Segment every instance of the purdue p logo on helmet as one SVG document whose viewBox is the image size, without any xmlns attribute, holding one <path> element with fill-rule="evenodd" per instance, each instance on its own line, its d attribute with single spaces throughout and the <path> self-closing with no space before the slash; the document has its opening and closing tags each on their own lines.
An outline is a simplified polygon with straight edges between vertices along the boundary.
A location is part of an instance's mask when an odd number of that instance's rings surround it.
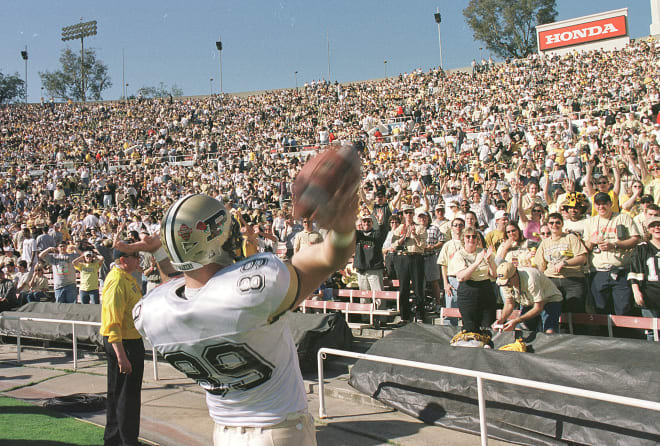
<svg viewBox="0 0 660 446">
<path fill-rule="evenodd" d="M 179 271 L 191 271 L 210 263 L 226 263 L 232 259 L 222 248 L 230 235 L 231 223 L 231 216 L 221 202 L 209 196 L 200 194 L 191 194 L 181 198 L 172 205 L 162 219 L 160 235 L 162 243 L 170 258 L 174 268 Z"/>
</svg>

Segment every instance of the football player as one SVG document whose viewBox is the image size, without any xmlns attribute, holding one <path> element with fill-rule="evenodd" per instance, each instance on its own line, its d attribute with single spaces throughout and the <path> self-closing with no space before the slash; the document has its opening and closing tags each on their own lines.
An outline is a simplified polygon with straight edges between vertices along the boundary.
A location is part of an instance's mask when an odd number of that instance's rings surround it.
<svg viewBox="0 0 660 446">
<path fill-rule="evenodd" d="M 284 263 L 271 253 L 262 253 L 234 263 L 231 239 L 231 215 L 223 203 L 207 195 L 193 194 L 181 198 L 168 209 L 161 223 L 160 236 L 152 236 L 122 249 L 136 249 L 153 252 L 162 272 L 171 276 L 182 273 L 147 294 L 133 309 L 134 325 L 170 363 L 204 388 L 209 412 L 214 421 L 214 445 L 233 445 L 241 444 L 310 445 L 316 444 L 313 420 L 307 409 L 306 395 L 293 340 L 287 324 L 272 324 L 287 310 L 294 309 L 329 276 L 345 264 L 355 249 L 355 223 L 357 216 L 357 194 L 336 194 L 326 205 L 338 210 L 321 223 L 331 231 L 323 243 L 304 248 L 295 254 L 290 263 Z"/>
<path fill-rule="evenodd" d="M 660 267 L 660 217 L 650 217 L 647 221 L 648 230 L 652 236 L 649 241 L 638 244 L 633 251 L 630 269 L 628 279 L 631 283 L 634 299 L 637 305 L 641 307 L 642 316 L 656 318 L 660 316 L 660 281 L 659 277 Z M 653 331 L 647 331 L 647 338 L 653 341 Z"/>
</svg>

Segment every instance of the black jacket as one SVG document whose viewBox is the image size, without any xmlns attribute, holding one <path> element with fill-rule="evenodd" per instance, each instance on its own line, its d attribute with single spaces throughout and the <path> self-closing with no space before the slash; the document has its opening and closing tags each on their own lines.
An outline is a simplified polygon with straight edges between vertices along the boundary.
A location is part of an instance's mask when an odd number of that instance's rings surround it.
<svg viewBox="0 0 660 446">
<path fill-rule="evenodd" d="M 374 229 L 367 233 L 360 230 L 356 231 L 356 246 L 353 265 L 358 272 L 362 273 L 367 270 L 378 269 L 383 269 L 384 267 L 382 251 L 382 247 L 387 235 L 386 226 L 374 225 Z"/>
</svg>

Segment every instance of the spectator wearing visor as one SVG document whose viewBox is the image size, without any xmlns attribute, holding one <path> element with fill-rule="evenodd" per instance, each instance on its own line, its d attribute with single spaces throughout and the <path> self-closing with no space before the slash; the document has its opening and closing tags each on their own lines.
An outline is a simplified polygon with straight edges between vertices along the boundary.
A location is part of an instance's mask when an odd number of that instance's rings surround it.
<svg viewBox="0 0 660 446">
<path fill-rule="evenodd" d="M 594 197 L 594 207 L 598 214 L 588 219 L 585 225 L 584 240 L 586 247 L 589 251 L 590 283 L 595 308 L 598 313 L 605 314 L 629 315 L 631 310 L 632 290 L 627 280 L 632 250 L 639 242 L 641 238 L 641 234 L 630 216 L 626 214 L 613 212 L 610 194 L 599 192 Z"/>
</svg>

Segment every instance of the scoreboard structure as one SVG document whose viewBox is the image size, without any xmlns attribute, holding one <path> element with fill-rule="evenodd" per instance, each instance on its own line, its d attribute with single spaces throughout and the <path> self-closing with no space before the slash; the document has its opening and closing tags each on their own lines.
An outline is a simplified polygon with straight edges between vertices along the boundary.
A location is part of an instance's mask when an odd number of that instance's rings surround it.
<svg viewBox="0 0 660 446">
<path fill-rule="evenodd" d="M 575 51 L 602 50 L 616 50 L 625 47 L 630 41 L 628 29 L 627 8 L 623 8 L 542 25 L 536 26 L 537 36 L 537 44 L 539 53 L 554 55 L 559 55 Z"/>
</svg>

